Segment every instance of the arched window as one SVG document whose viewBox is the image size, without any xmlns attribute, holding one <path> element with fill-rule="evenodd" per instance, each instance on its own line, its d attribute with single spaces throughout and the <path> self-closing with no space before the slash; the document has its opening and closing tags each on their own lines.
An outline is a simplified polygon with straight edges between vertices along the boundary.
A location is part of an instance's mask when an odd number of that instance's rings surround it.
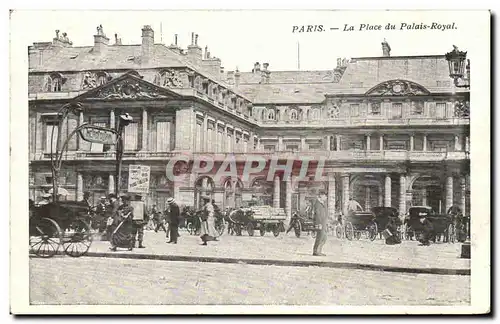
<svg viewBox="0 0 500 324">
<path fill-rule="evenodd" d="M 320 109 L 316 108 L 314 109 L 312 109 L 311 112 L 310 117 L 311 115 L 311 120 L 319 120 L 321 117 L 321 113 Z"/>
<path fill-rule="evenodd" d="M 215 186 L 213 179 L 207 176 L 203 176 L 196 181 L 195 188 L 195 202 L 196 206 L 198 209 L 202 207 L 202 197 L 208 197 L 211 199 L 213 199 L 214 190 Z"/>
<path fill-rule="evenodd" d="M 63 80 L 63 76 L 59 73 L 53 73 L 47 77 L 46 87 L 46 91 L 51 92 L 58 92 L 62 91 Z"/>
<path fill-rule="evenodd" d="M 290 113 L 290 120 L 294 121 L 298 120 L 298 115 L 297 110 L 293 109 L 292 109 Z"/>
<path fill-rule="evenodd" d="M 108 73 L 104 72 L 98 72 L 97 75 L 97 86 L 100 86 L 106 84 L 111 78 Z"/>
<path fill-rule="evenodd" d="M 275 111 L 273 109 L 269 109 L 271 110 L 268 110 L 267 115 L 267 120 L 268 120 L 272 121 L 276 119 L 275 115 Z"/>
</svg>

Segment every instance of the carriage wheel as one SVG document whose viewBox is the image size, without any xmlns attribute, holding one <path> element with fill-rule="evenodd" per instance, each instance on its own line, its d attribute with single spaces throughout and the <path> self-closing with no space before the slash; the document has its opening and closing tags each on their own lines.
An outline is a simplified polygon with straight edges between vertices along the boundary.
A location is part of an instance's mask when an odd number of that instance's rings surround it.
<svg viewBox="0 0 500 324">
<path fill-rule="evenodd" d="M 368 228 L 369 238 L 372 242 L 373 241 L 376 239 L 378 232 L 378 227 L 376 223 L 374 222 L 372 222 L 369 226 Z"/>
<path fill-rule="evenodd" d="M 80 219 L 75 219 L 69 226 L 65 231 L 63 235 L 63 244 L 64 252 L 68 255 L 72 257 L 78 257 L 82 256 L 87 253 L 91 245 L 92 241 L 92 236 L 90 228 L 88 224 L 84 220 Z"/>
<path fill-rule="evenodd" d="M 59 247 L 62 243 L 62 232 L 58 224 L 53 220 L 49 218 L 41 218 L 35 222 L 37 222 L 30 231 L 30 250 L 36 255 L 40 257 L 47 258 L 52 257 L 59 251 Z"/>
<path fill-rule="evenodd" d="M 246 229 L 248 233 L 249 236 L 253 236 L 254 234 L 254 225 L 252 223 L 248 223 Z"/>
<path fill-rule="evenodd" d="M 266 232 L 265 224 L 260 224 L 259 230 L 260 232 L 260 236 L 264 236 Z"/>
<path fill-rule="evenodd" d="M 273 235 L 276 237 L 278 237 L 280 232 L 280 226 L 281 225 L 277 224 L 275 226 L 274 224 L 273 231 Z"/>
<path fill-rule="evenodd" d="M 335 233 L 337 238 L 340 239 L 342 238 L 342 226 L 338 225 L 336 225 L 335 228 Z"/>
<path fill-rule="evenodd" d="M 347 222 L 345 226 L 345 233 L 346 237 L 348 240 L 352 240 L 354 237 L 354 230 L 353 226 L 351 222 Z"/>
<path fill-rule="evenodd" d="M 456 235 L 455 226 L 454 228 L 453 224 L 449 224 L 448 229 L 448 243 L 455 243 L 456 241 Z"/>
<path fill-rule="evenodd" d="M 294 231 L 297 238 L 300 238 L 302 229 L 301 223 L 298 221 L 296 221 L 294 225 Z"/>
</svg>

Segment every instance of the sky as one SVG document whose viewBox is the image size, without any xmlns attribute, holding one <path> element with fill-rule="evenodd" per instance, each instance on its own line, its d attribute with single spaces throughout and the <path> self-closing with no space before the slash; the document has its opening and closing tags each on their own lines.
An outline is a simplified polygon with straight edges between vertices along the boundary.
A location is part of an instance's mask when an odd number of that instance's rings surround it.
<svg viewBox="0 0 500 324">
<path fill-rule="evenodd" d="M 198 44 L 203 48 L 208 45 L 210 54 L 220 58 L 226 70 L 250 71 L 255 62 L 268 63 L 271 71 L 296 70 L 298 66 L 298 49 L 300 45 L 300 70 L 334 69 L 338 57 L 346 58 L 382 55 L 381 43 L 385 38 L 392 48 L 391 56 L 443 54 L 452 50 L 452 45 L 457 45 L 460 49 L 469 50 L 472 22 L 465 12 L 444 12 L 352 11 L 276 11 L 268 10 L 214 11 L 202 10 L 194 11 L 15 11 L 11 16 L 11 27 L 16 29 L 16 34 L 26 47 L 35 42 L 49 42 L 54 37 L 56 28 L 67 33 L 74 46 L 91 46 L 97 25 L 102 25 L 104 32 L 113 44 L 115 32 L 124 44 L 141 44 L 141 28 L 145 25 L 151 25 L 155 33 L 155 42 L 168 45 L 173 42 L 174 34 L 178 34 L 178 43 L 184 49 L 190 44 L 192 31 L 199 34 Z M 401 22 L 409 25 L 422 23 L 430 25 L 434 22 L 446 25 L 455 22 L 456 30 L 431 30 L 401 29 Z M 322 25 L 325 32 L 293 33 L 293 26 Z M 361 24 L 381 26 L 382 30 L 359 30 Z M 384 30 L 388 23 L 394 23 L 396 30 Z M 354 27 L 355 31 L 343 31 L 346 24 Z"/>
</svg>

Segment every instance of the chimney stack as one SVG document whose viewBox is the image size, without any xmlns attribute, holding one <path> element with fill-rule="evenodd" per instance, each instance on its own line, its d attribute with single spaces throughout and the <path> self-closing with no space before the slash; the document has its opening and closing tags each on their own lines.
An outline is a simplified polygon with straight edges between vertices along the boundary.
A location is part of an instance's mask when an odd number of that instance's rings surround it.
<svg viewBox="0 0 500 324">
<path fill-rule="evenodd" d="M 240 83 L 240 77 L 241 75 L 238 69 L 238 67 L 236 67 L 236 70 L 234 76 L 235 83 L 235 87 L 239 87 Z"/>
<path fill-rule="evenodd" d="M 121 38 L 118 38 L 118 34 L 116 32 L 115 35 L 115 44 L 113 45 L 122 45 L 122 43 Z"/>
<path fill-rule="evenodd" d="M 143 63 L 147 63 L 153 58 L 154 52 L 154 32 L 150 25 L 145 25 L 142 29 L 142 39 L 141 52 L 142 56 L 141 61 Z"/>
<path fill-rule="evenodd" d="M 55 30 L 56 34 L 56 37 L 54 38 L 53 39 L 52 45 L 58 47 L 71 47 L 72 45 L 72 43 L 67 36 L 67 33 L 62 33 L 62 36 L 59 35 L 60 31 L 59 30 Z"/>
<path fill-rule="evenodd" d="M 169 45 L 168 48 L 178 54 L 182 54 L 182 50 L 178 47 L 178 34 L 175 34 L 174 37 L 174 44 Z"/>
<path fill-rule="evenodd" d="M 198 46 L 198 34 L 192 33 L 192 41 L 191 45 L 188 46 L 187 51 L 187 58 L 193 63 L 197 65 L 200 65 L 203 57 L 202 48 Z"/>
<path fill-rule="evenodd" d="M 94 36 L 94 43 L 93 52 L 99 54 L 105 52 L 109 43 L 109 38 L 107 38 L 103 31 L 103 27 L 100 24 L 97 28 L 97 32 Z"/>
<path fill-rule="evenodd" d="M 385 38 L 384 37 L 384 41 L 380 44 L 382 44 L 383 57 L 390 57 L 390 53 L 391 49 L 390 45 L 388 44 Z"/>
</svg>

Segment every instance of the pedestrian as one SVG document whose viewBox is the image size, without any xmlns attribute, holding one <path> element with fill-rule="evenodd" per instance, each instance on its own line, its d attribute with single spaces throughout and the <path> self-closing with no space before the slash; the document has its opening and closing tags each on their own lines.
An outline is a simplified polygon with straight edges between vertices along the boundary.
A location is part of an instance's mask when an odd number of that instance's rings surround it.
<svg viewBox="0 0 500 324">
<path fill-rule="evenodd" d="M 422 238 L 420 239 L 421 245 L 425 246 L 429 246 L 430 244 L 430 239 L 431 239 L 435 237 L 433 225 L 425 216 L 421 216 L 419 220 L 422 226 Z"/>
<path fill-rule="evenodd" d="M 324 190 L 320 190 L 318 194 L 318 198 L 313 202 L 313 208 L 314 222 L 316 229 L 317 233 L 313 249 L 313 256 L 326 256 L 322 253 L 322 249 L 327 239 L 327 222 L 328 220 L 326 204 L 326 193 Z"/>
<path fill-rule="evenodd" d="M 118 224 L 117 216 L 118 209 L 120 205 L 118 200 L 115 194 L 111 193 L 108 197 L 109 204 L 106 205 L 106 227 L 107 241 L 111 240 L 111 235 L 114 229 Z"/>
<path fill-rule="evenodd" d="M 200 237 L 203 243 L 201 244 L 206 246 L 208 241 L 217 241 L 216 234 L 215 225 L 214 212 L 214 208 L 209 197 L 202 197 L 204 202 L 204 206 L 202 212 L 201 233 Z"/>
<path fill-rule="evenodd" d="M 143 213 L 142 218 L 139 218 L 133 219 L 133 233 L 132 231 L 133 239 L 133 244 L 132 242 L 133 247 L 135 247 L 136 237 L 138 244 L 137 248 L 146 248 L 143 244 L 144 234 L 144 227 L 148 222 L 150 220 L 143 202 L 142 201 L 142 197 L 139 195 L 135 195 L 135 199 L 136 204 L 138 204 L 142 205 L 142 207 Z"/>
<path fill-rule="evenodd" d="M 133 213 L 134 209 L 130 204 L 130 196 L 121 196 L 122 206 L 118 207 L 115 220 L 119 222 L 112 233 L 110 242 L 111 244 L 110 250 L 116 251 L 118 247 L 123 248 L 128 248 L 129 251 L 132 251 L 134 246 L 134 240 L 133 231 L 134 225 L 132 220 L 133 218 Z"/>
<path fill-rule="evenodd" d="M 300 225 L 300 217 L 298 213 L 299 212 L 295 212 L 292 216 L 290 222 L 288 229 L 287 229 L 285 234 L 287 234 L 293 229 L 297 226 L 300 226 L 295 224 L 299 223 Z"/>
<path fill-rule="evenodd" d="M 180 212 L 179 207 L 175 201 L 176 200 L 172 197 L 167 200 L 168 207 L 169 213 L 168 211 L 169 223 L 169 232 L 170 240 L 166 243 L 170 243 L 177 244 L 178 236 L 179 238 L 178 228 L 180 220 Z"/>
<path fill-rule="evenodd" d="M 161 228 L 166 233 L 167 239 L 168 237 L 168 232 L 165 227 L 164 220 L 164 218 L 161 212 L 158 211 L 156 205 L 153 205 L 151 213 L 152 213 L 153 219 L 155 226 L 154 231 L 157 233 Z"/>
<path fill-rule="evenodd" d="M 90 197 L 91 195 L 89 191 L 85 191 L 87 192 L 84 192 L 83 197 L 82 203 L 83 201 L 87 206 L 89 209 L 90 211 L 92 208 L 92 203 L 90 201 Z"/>
<path fill-rule="evenodd" d="M 363 211 L 363 210 L 360 204 L 355 200 L 351 197 L 350 199 L 349 197 L 348 207 L 348 211 L 354 211 L 352 212 L 359 211 Z"/>
<path fill-rule="evenodd" d="M 386 226 L 386 229 L 390 235 L 385 239 L 385 243 L 388 245 L 392 245 L 401 244 L 401 240 L 398 235 L 398 228 L 402 223 L 398 216 L 396 215 L 391 215 L 390 217 L 389 215 L 389 220 Z"/>
</svg>

